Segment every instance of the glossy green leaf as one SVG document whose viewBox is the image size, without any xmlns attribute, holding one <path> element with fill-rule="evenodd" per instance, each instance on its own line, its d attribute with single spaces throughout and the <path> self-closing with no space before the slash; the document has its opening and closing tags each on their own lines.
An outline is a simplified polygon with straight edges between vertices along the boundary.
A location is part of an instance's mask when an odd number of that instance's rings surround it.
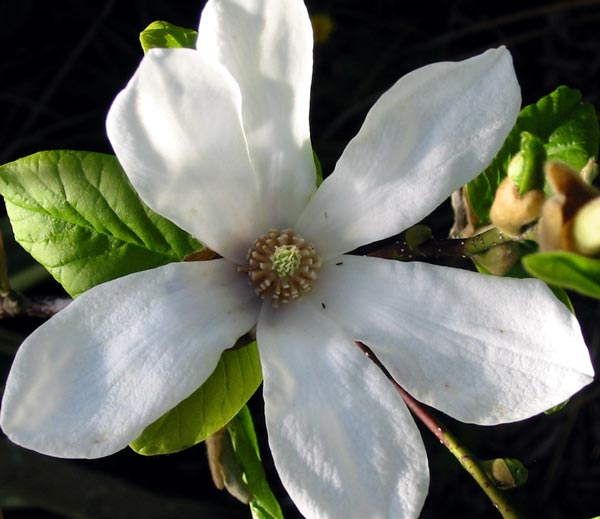
<svg viewBox="0 0 600 519">
<path fill-rule="evenodd" d="M 5 197 L 7 209 L 16 240 L 61 283 L 70 295 L 75 296 L 96 285 L 131 273 L 156 267 L 179 260 L 192 251 L 200 249 L 201 245 L 188 234 L 151 210 L 140 200 L 114 156 L 96 153 L 73 151 L 45 151 L 0 166 L 0 193 Z"/>
<path fill-rule="evenodd" d="M 588 296 L 600 299 L 600 259 L 595 259 L 564 251 L 550 252 L 531 254 L 522 259 L 523 266 L 532 275 L 548 283 L 576 291 Z"/>
<path fill-rule="evenodd" d="M 256 342 L 245 347 L 224 352 L 214 372 L 201 387 L 190 396 L 145 429 L 141 436 L 130 445 L 138 454 L 149 455 L 174 453 L 190 447 L 202 441 L 232 420 L 256 390 L 262 381 L 262 372 Z"/>
<path fill-rule="evenodd" d="M 247 407 L 243 407 L 240 412 L 231 422 L 228 427 L 236 456 L 242 468 L 245 480 L 253 497 L 250 507 L 253 519 L 283 519 L 281 509 L 268 484 L 260 456 L 257 439 L 251 415 Z"/>
<path fill-rule="evenodd" d="M 155 21 L 146 27 L 140 34 L 140 42 L 145 54 L 152 48 L 195 48 L 197 37 L 197 31 L 190 29 L 177 26 L 164 21 Z"/>
<path fill-rule="evenodd" d="M 502 148 L 490 165 L 483 173 L 467 185 L 467 193 L 470 204 L 478 220 L 477 225 L 482 226 L 489 223 L 489 211 L 497 188 L 507 173 L 508 166 L 511 160 L 521 149 L 521 132 L 528 132 L 543 142 L 548 160 L 563 162 L 578 172 L 584 167 L 590 157 L 597 155 L 599 138 L 598 119 L 593 105 L 583 102 L 579 91 L 562 86 L 536 103 L 522 109 L 515 126 L 507 138 Z"/>
<path fill-rule="evenodd" d="M 546 153 L 545 148 L 541 140 L 528 132 L 522 132 L 520 138 L 520 151 L 512 159 L 508 168 L 508 175 L 517 187 L 519 195 L 523 195 L 530 190 L 542 190 L 544 186 L 544 173 L 543 169 L 546 158 Z"/>
</svg>

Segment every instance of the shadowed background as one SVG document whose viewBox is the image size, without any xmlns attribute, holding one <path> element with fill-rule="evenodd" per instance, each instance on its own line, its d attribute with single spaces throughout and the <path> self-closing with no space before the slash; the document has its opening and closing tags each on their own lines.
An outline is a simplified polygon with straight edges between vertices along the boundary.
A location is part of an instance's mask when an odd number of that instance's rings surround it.
<svg viewBox="0 0 600 519">
<path fill-rule="evenodd" d="M 316 0 L 307 2 L 311 14 L 325 14 L 332 18 L 333 30 L 328 38 L 315 46 L 311 115 L 313 145 L 327 175 L 375 100 L 403 74 L 430 62 L 463 59 L 504 43 L 511 50 L 526 105 L 564 84 L 581 90 L 585 99 L 600 108 L 600 39 L 597 28 L 600 17 L 600 1 L 521 2 L 517 11 L 508 5 L 457 0 L 442 2 L 387 0 Z M 104 131 L 104 118 L 113 98 L 128 80 L 142 56 L 137 34 L 155 19 L 195 28 L 203 2 L 144 0 L 80 1 L 0 0 L 1 43 L 0 72 L 0 164 L 41 150 L 62 148 L 112 152 Z M 127 450 L 106 459 L 91 461 L 54 460 L 15 447 L 0 435 L 0 505 L 6 519 L 22 517 L 57 518 L 249 518 L 248 508 L 212 487 L 202 444 L 177 455 L 146 458 Z M 563 412 L 501 427 L 473 427 L 440 418 L 482 458 L 515 457 L 523 461 L 531 473 L 526 487 L 511 492 L 515 502 L 531 517 L 587 519 L 600 514 L 600 387 L 594 384 L 575 397 Z M 482 518 L 500 517 L 477 487 L 444 448 L 424 431 L 432 475 L 429 495 L 421 519 L 465 517 Z M 6 236 L 10 268 L 27 294 L 62 295 L 60 287 L 34 266 L 34 262 L 12 242 L 5 216 L 0 225 Z M 0 322 L 0 380 L 3 384 L 18 343 L 42 321 L 21 318 Z M 600 306 L 595 300 L 574 296 L 574 303 L 596 366 L 599 358 Z M 287 519 L 300 517 L 282 491 L 263 442 L 263 456 Z M 446 205 L 427 222 L 442 236 L 452 224 L 450 210 Z M 260 392 L 251 401 L 259 437 L 265 439 Z"/>
</svg>

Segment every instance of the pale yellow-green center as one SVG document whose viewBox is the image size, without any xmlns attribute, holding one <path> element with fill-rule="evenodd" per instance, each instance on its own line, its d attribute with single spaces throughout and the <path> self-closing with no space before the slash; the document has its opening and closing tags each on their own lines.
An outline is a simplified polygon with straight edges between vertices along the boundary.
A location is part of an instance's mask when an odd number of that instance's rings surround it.
<svg viewBox="0 0 600 519">
<path fill-rule="evenodd" d="M 241 272 L 246 272 L 257 295 L 264 299 L 270 298 L 273 308 L 288 302 L 301 299 L 303 295 L 311 291 L 314 282 L 317 278 L 317 272 L 320 267 L 321 263 L 314 247 L 291 229 L 272 229 L 258 239 L 248 253 L 248 264 L 237 268 Z"/>
<path fill-rule="evenodd" d="M 290 276 L 294 274 L 300 265 L 301 257 L 298 247 L 292 244 L 293 245 L 285 245 L 276 247 L 273 255 L 272 268 L 280 277 Z"/>
</svg>

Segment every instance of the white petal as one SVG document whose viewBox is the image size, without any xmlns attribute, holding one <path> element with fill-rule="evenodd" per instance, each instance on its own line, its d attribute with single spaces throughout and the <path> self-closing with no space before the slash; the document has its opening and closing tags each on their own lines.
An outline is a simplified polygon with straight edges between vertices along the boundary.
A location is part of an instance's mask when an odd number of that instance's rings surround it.
<svg viewBox="0 0 600 519">
<path fill-rule="evenodd" d="M 95 458 L 116 452 L 138 437 L 145 427 L 188 396 L 204 382 L 214 369 L 223 350 L 229 347 L 256 322 L 259 307 L 255 296 L 249 291 L 245 281 L 225 259 L 210 262 L 178 263 L 130 275 L 98 286 L 85 293 L 29 336 L 17 352 L 7 383 L 0 416 L 2 428 L 12 441 L 25 447 L 53 456 Z"/>
<path fill-rule="evenodd" d="M 309 104 L 312 67 L 312 29 L 306 8 L 301 0 L 210 0 L 203 11 L 200 23 L 197 47 L 199 51 L 214 57 L 224 65 L 239 84 L 242 93 L 244 126 L 254 167 L 264 180 L 263 187 L 267 192 L 268 202 L 265 208 L 271 216 L 269 226 L 281 228 L 293 226 L 315 186 L 315 169 L 309 133 Z"/>
<path fill-rule="evenodd" d="M 263 198 L 261 181 L 252 169 L 241 121 L 241 98 L 238 86 L 225 69 L 219 64 L 190 49 L 156 49 L 148 53 L 125 89 L 115 99 L 107 118 L 107 132 L 116 155 L 141 198 L 153 209 L 182 227 L 212 249 L 232 260 L 243 262 L 247 249 L 268 225 L 261 218 Z"/>
<path fill-rule="evenodd" d="M 417 70 L 403 77 L 373 105 L 357 136 L 350 142 L 336 166 L 334 173 L 322 184 L 302 215 L 295 229 L 314 244 L 322 258 L 329 258 L 401 232 L 427 215 L 455 190 L 478 175 L 490 162 L 500 148 L 516 120 L 520 105 L 520 92 L 508 50 L 499 48 L 462 62 L 433 64 Z"/>
<path fill-rule="evenodd" d="M 312 519 L 338 519 L 359 518 L 380 519 L 417 517 L 425 499 L 429 479 L 426 455 L 419 432 L 405 405 L 381 371 L 363 355 L 350 338 L 335 324 L 310 305 L 300 302 L 275 310 L 265 304 L 257 328 L 257 338 L 263 367 L 265 410 L 269 441 L 278 473 L 291 497 L 303 515 Z"/>
<path fill-rule="evenodd" d="M 355 338 L 370 346 L 398 381 L 418 399 L 462 421 L 483 424 L 511 422 L 532 416 L 560 403 L 591 382 L 594 372 L 577 320 L 541 281 L 501 278 L 417 262 L 405 263 L 379 259 L 344 256 L 323 266 L 311 298 L 318 305 L 325 304 L 324 313 L 332 317 Z"/>
</svg>

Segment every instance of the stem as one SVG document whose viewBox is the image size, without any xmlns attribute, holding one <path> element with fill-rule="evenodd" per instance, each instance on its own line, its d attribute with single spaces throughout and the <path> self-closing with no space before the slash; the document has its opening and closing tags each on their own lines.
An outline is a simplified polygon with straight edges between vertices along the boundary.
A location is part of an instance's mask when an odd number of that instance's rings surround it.
<svg viewBox="0 0 600 519">
<path fill-rule="evenodd" d="M 519 236 L 509 236 L 495 227 L 471 237 L 456 239 L 437 239 L 433 238 L 420 245 L 417 250 L 411 250 L 406 243 L 395 242 L 367 255 L 388 259 L 394 259 L 411 260 L 422 256 L 431 257 L 450 256 L 469 257 L 481 254 L 492 248 L 507 242 L 532 239 L 532 228 Z"/>
<path fill-rule="evenodd" d="M 171 517 L 179 519 L 195 519 L 204 517 L 214 519 L 228 519 L 233 516 L 230 507 L 205 500 L 196 500 L 179 498 L 140 488 L 114 476 L 110 476 L 92 465 L 83 465 L 74 460 L 57 459 L 46 456 L 19 447 L 0 437 L 0 481 L 2 485 L 2 495 L 36 508 L 51 512 L 61 517 L 107 519 L 129 519 L 133 517 L 140 517 L 146 519 L 163 519 Z M 8 515 L 10 504 L 6 502 L 5 509 Z"/>
<path fill-rule="evenodd" d="M 11 289 L 8 275 L 6 251 L 2 234 L 0 231 L 0 289 L 2 293 L 8 293 Z"/>
<path fill-rule="evenodd" d="M 357 345 L 369 359 L 377 365 L 391 382 L 395 389 L 411 411 L 440 441 L 451 453 L 478 484 L 504 519 L 524 519 L 523 515 L 519 514 L 509 502 L 506 497 L 494 484 L 487 475 L 480 464 L 480 460 L 461 444 L 455 436 L 430 414 L 428 410 L 401 387 L 369 347 L 358 341 L 354 341 Z"/>
<path fill-rule="evenodd" d="M 69 304 L 72 300 L 69 298 L 28 297 L 21 294 L 13 290 L 0 293 L 0 318 L 9 317 L 26 316 L 44 318 L 50 318 Z"/>
</svg>

